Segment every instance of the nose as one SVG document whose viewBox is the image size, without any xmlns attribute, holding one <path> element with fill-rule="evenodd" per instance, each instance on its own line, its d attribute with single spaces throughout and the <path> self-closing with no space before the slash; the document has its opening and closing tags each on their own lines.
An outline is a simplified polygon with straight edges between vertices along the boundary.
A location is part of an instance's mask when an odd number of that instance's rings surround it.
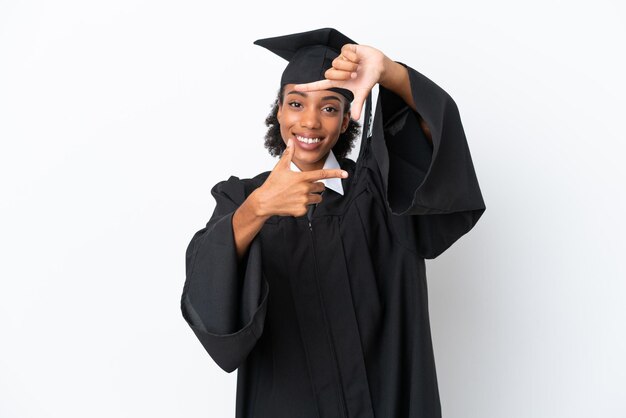
<svg viewBox="0 0 626 418">
<path fill-rule="evenodd" d="M 300 125 L 304 128 L 311 129 L 319 129 L 321 124 L 319 119 L 319 115 L 316 108 L 310 107 L 301 113 Z"/>
</svg>

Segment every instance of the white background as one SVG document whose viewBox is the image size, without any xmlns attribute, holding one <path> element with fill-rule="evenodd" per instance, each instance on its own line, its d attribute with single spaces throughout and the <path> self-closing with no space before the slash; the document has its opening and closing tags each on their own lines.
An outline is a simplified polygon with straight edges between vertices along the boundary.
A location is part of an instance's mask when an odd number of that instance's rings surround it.
<svg viewBox="0 0 626 418">
<path fill-rule="evenodd" d="M 332 25 L 359 43 L 371 45 L 420 71 L 450 93 L 459 106 L 487 209 L 477 226 L 440 257 L 427 262 L 431 320 L 444 418 L 616 418 L 626 416 L 625 246 L 624 145 L 626 15 L 622 1 L 579 2 L 424 1 L 416 2 L 259 2 L 249 6 L 239 2 L 117 0 L 103 1 L 0 1 L 0 417 L 234 417 L 236 373 L 225 374 L 206 353 L 180 314 L 185 249 L 192 235 L 207 222 L 215 205 L 209 188 L 232 174 L 244 178 L 272 168 L 276 161 L 263 148 L 264 119 L 270 109 L 285 61 L 252 44 L 253 40 Z"/>
</svg>

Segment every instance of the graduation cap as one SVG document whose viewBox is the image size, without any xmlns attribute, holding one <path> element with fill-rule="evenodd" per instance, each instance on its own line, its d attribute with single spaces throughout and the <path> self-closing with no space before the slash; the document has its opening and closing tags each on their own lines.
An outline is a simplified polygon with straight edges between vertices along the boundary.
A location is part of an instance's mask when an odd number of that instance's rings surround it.
<svg viewBox="0 0 626 418">
<path fill-rule="evenodd" d="M 264 47 L 283 58 L 289 62 L 281 77 L 281 87 L 287 84 L 303 84 L 325 79 L 324 72 L 332 67 L 332 61 L 339 56 L 342 46 L 348 43 L 357 44 L 334 28 L 324 28 L 315 30 L 287 35 L 256 40 L 254 44 Z M 342 88 L 330 88 L 329 90 L 334 91 L 342 95 L 352 102 L 354 95 L 350 90 Z"/>
</svg>

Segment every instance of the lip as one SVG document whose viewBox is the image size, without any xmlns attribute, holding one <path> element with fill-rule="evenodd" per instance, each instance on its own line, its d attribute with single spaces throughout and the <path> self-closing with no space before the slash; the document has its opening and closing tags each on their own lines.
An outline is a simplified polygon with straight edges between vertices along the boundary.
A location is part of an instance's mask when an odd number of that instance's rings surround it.
<svg viewBox="0 0 626 418">
<path fill-rule="evenodd" d="M 296 137 L 296 135 L 294 135 L 293 139 L 298 145 L 301 148 L 308 151 L 314 150 L 320 147 L 325 140 L 325 138 L 323 137 L 318 136 L 297 134 L 297 136 L 298 136 L 306 138 L 316 138 L 320 137 L 321 139 L 319 142 L 315 143 L 304 143 L 299 141 Z"/>
</svg>

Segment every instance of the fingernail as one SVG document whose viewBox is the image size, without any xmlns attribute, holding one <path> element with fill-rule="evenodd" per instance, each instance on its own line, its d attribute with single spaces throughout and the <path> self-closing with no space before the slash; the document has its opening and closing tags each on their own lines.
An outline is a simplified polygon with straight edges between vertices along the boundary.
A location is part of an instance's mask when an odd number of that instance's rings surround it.
<svg viewBox="0 0 626 418">
<path fill-rule="evenodd" d="M 290 147 L 292 144 L 292 140 L 293 139 L 289 138 L 287 143 L 287 147 Z"/>
<path fill-rule="evenodd" d="M 348 177 L 348 172 L 344 170 L 343 169 L 341 173 L 343 178 Z"/>
</svg>

